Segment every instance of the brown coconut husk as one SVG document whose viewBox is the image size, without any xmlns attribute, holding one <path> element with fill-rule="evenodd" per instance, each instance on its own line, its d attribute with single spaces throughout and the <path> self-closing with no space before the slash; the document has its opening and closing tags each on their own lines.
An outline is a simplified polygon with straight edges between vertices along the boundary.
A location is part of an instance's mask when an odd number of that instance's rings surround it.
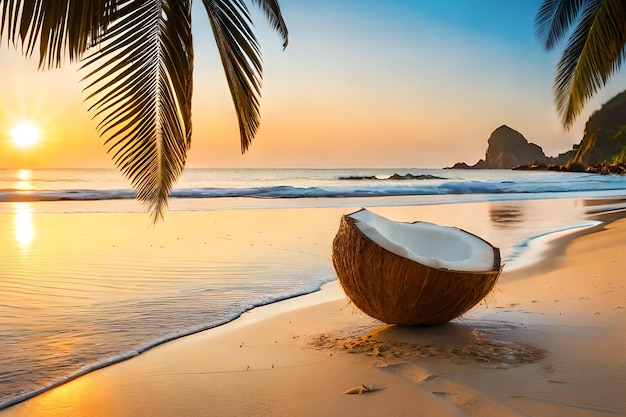
<svg viewBox="0 0 626 417">
<path fill-rule="evenodd" d="M 456 271 L 434 268 L 403 257 L 388 251 L 372 241 L 355 225 L 356 220 L 345 214 L 341 220 L 339 229 L 333 242 L 332 253 L 333 264 L 344 291 L 356 306 L 370 316 L 389 324 L 414 325 L 428 325 L 444 323 L 458 317 L 472 308 L 486 296 L 494 287 L 501 271 L 501 262 L 499 249 L 490 244 L 494 250 L 494 264 L 492 270 L 482 272 Z"/>
</svg>

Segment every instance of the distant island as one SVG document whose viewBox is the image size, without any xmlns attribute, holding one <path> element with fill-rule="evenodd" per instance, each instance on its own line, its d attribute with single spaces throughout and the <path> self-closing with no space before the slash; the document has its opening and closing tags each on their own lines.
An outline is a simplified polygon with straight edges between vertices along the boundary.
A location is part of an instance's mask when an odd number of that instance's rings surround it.
<svg viewBox="0 0 626 417">
<path fill-rule="evenodd" d="M 445 169 L 505 169 L 528 170 L 545 170 L 579 172 L 588 172 L 606 174 L 626 174 L 626 90 L 616 96 L 591 115 L 585 126 L 585 133 L 580 143 L 569 150 L 554 157 L 546 156 L 540 146 L 530 142 L 519 132 L 505 125 L 499 127 L 490 134 L 485 159 L 481 159 L 471 166 L 464 162 L 458 162 Z"/>
</svg>

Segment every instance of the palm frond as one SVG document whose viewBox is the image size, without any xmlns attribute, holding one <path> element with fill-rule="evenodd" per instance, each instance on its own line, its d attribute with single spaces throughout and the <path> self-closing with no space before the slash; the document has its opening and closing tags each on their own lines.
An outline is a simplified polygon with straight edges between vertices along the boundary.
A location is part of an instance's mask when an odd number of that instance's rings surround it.
<svg viewBox="0 0 626 417">
<path fill-rule="evenodd" d="M 262 76 L 262 63 L 260 47 L 253 31 L 249 11 L 243 0 L 203 0 L 213 31 L 237 114 L 240 134 L 240 141 L 242 154 L 248 149 L 258 129 L 260 121 L 260 91 Z M 288 39 L 288 32 L 279 7 L 276 0 L 254 0 L 263 10 L 271 25 L 283 38 L 283 47 L 287 47 Z"/>
<path fill-rule="evenodd" d="M 88 48 L 98 42 L 105 33 L 109 25 L 116 17 L 119 6 L 124 0 L 93 0 L 89 1 L 73 0 L 62 1 L 58 0 L 1 0 L 2 20 L 0 26 L 0 37 L 6 36 L 7 41 L 16 46 L 20 44 L 27 56 L 31 56 L 39 44 L 39 67 L 57 67 L 61 65 L 66 54 L 71 62 L 79 60 Z"/>
<path fill-rule="evenodd" d="M 140 2 L 129 2 L 120 7 L 116 13 L 117 20 L 111 24 L 100 43 L 101 47 L 84 61 L 83 68 L 90 71 L 83 79 L 89 81 L 85 90 L 88 94 L 87 100 L 93 102 L 90 110 L 99 121 L 98 129 L 106 141 L 115 164 L 130 180 L 137 192 L 137 198 L 149 208 L 155 221 L 162 217 L 167 205 L 169 192 L 183 170 L 191 135 L 191 109 L 193 58 L 191 27 L 191 0 L 174 1 L 152 0 Z"/>
<path fill-rule="evenodd" d="M 40 67 L 61 66 L 66 56 L 72 61 L 84 59 L 82 69 L 89 73 L 82 79 L 88 83 L 85 89 L 93 117 L 99 119 L 98 129 L 116 165 L 130 180 L 137 192 L 137 198 L 149 207 L 155 221 L 163 216 L 170 190 L 184 167 L 191 136 L 191 109 L 193 62 L 191 23 L 191 0 L 0 0 L 0 38 L 17 47 L 21 45 L 24 55 L 31 56 L 38 49 Z M 242 153 L 247 150 L 260 125 L 259 103 L 262 72 L 261 53 L 244 0 L 203 0 L 217 43 L 239 122 Z M 283 37 L 283 47 L 287 47 L 288 33 L 277 0 L 251 0 L 262 8 L 271 25 Z"/>
<path fill-rule="evenodd" d="M 548 50 L 552 49 L 556 44 L 562 40 L 572 25 L 578 18 L 582 7 L 586 0 L 544 0 L 535 18 L 535 23 L 536 35 Z"/>
<path fill-rule="evenodd" d="M 258 129 L 260 120 L 259 103 L 262 72 L 262 64 L 259 44 L 252 30 L 249 12 L 242 0 L 203 0 L 212 28 L 235 107 L 239 124 L 241 148 L 242 153 L 248 149 Z"/>
<path fill-rule="evenodd" d="M 563 126 L 570 127 L 573 123 L 574 119 L 582 110 L 586 101 L 605 85 L 611 75 L 620 68 L 625 56 L 626 32 L 626 3 L 622 0 L 591 0 L 586 3 L 585 8 L 557 66 L 554 85 L 557 108 L 562 117 Z"/>
<path fill-rule="evenodd" d="M 265 13 L 269 23 L 272 28 L 277 31 L 282 38 L 283 42 L 283 51 L 288 45 L 288 30 L 286 24 L 283 19 L 282 14 L 278 2 L 275 0 L 252 0 L 252 2 L 259 5 L 259 6 Z"/>
</svg>

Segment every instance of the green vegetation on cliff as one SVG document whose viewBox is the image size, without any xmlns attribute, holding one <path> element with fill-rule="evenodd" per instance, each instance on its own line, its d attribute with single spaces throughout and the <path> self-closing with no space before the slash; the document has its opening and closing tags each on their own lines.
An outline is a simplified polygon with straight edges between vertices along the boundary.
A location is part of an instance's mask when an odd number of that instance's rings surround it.
<svg viewBox="0 0 626 417">
<path fill-rule="evenodd" d="M 592 114 L 586 124 L 584 136 L 579 146 L 576 154 L 570 162 L 586 166 L 595 165 L 603 163 L 622 163 L 626 162 L 626 90 L 616 96 L 606 103 L 598 110 Z"/>
</svg>

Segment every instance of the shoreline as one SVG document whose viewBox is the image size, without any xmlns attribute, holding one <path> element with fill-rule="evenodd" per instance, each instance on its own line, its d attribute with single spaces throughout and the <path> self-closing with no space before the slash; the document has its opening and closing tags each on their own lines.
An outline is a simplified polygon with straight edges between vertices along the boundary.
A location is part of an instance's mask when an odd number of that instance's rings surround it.
<svg viewBox="0 0 626 417">
<path fill-rule="evenodd" d="M 577 239 L 596 233 L 600 233 L 613 223 L 622 219 L 626 219 L 626 209 L 619 206 L 615 209 L 610 209 L 611 204 L 606 205 L 607 210 L 589 213 L 588 217 L 591 222 L 598 222 L 579 228 L 574 228 L 567 230 L 562 234 L 556 231 L 556 235 L 548 235 L 546 241 L 540 243 L 540 247 L 534 250 L 539 256 L 535 258 L 535 261 L 507 270 L 507 277 L 511 280 L 519 279 L 537 273 L 543 273 L 551 269 L 557 268 L 559 264 L 559 260 L 565 256 L 568 246 Z M 615 199 L 616 203 L 621 200 Z"/>
<path fill-rule="evenodd" d="M 256 327 L 264 326 L 270 322 L 276 321 L 288 314 L 299 314 L 311 309 L 328 309 L 335 314 L 339 311 L 344 311 L 354 307 L 349 307 L 345 299 L 339 299 L 337 291 L 342 292 L 339 287 L 337 282 L 334 281 L 329 284 L 325 284 L 324 289 L 307 295 L 297 297 L 284 301 L 277 302 L 251 310 L 243 314 L 240 318 L 223 325 L 189 336 L 182 337 L 158 346 L 128 360 L 111 365 L 94 372 L 89 373 L 37 396 L 0 411 L 0 415 L 4 416 L 6 411 L 6 416 L 21 415 L 44 415 L 42 414 L 28 414 L 32 412 L 32 404 L 47 404 L 46 407 L 50 406 L 50 398 L 52 398 L 53 404 L 58 400 L 58 393 L 73 389 L 72 387 L 83 385 L 82 380 L 90 380 L 94 378 L 101 380 L 100 374 L 103 374 L 105 379 L 111 383 L 111 380 L 105 375 L 111 372 L 116 375 L 118 371 L 130 376 L 136 371 L 136 367 L 140 365 L 139 362 L 143 362 L 143 357 L 152 356 L 160 356 L 162 351 L 167 357 L 167 351 L 174 348 L 180 344 L 185 345 L 189 344 L 196 345 L 192 350 L 197 359 L 198 355 L 199 346 L 203 340 L 208 340 L 223 337 L 230 337 L 234 333 L 242 333 L 242 329 L 252 329 L 253 332 Z M 545 262 L 541 262 L 530 267 L 520 269 L 515 271 L 505 272 L 506 276 L 505 280 L 501 279 L 502 287 L 512 287 L 520 289 L 519 280 L 515 278 L 525 277 L 532 280 L 535 274 L 549 274 L 556 271 L 557 275 L 562 267 L 562 263 L 568 260 L 564 257 L 570 246 L 571 245 L 589 236 L 599 235 L 604 231 L 612 229 L 614 224 L 617 223 L 619 227 L 624 227 L 625 220 L 619 220 L 626 216 L 622 211 L 618 213 L 612 213 L 601 215 L 607 221 L 599 226 L 569 234 L 552 241 L 550 245 L 551 255 L 543 258 Z M 494 326 L 490 322 L 497 318 L 496 322 L 501 320 L 495 313 L 501 312 L 493 309 L 499 307 L 491 307 L 485 310 L 488 312 L 487 317 L 482 316 L 484 310 L 478 306 L 468 316 L 464 321 L 474 323 L 478 320 L 478 325 L 474 325 L 480 332 L 487 333 L 494 331 Z M 368 334 L 369 328 L 375 329 L 381 325 L 374 320 L 363 316 L 359 311 L 352 311 L 348 320 L 356 320 L 359 324 L 355 327 Z M 309 318 L 307 323 L 308 329 L 316 328 L 324 334 L 328 333 L 332 334 L 332 327 L 338 323 L 334 323 L 330 326 L 318 323 L 315 323 L 315 318 Z M 326 338 L 319 339 L 315 342 L 322 344 L 322 349 L 317 353 L 324 352 L 333 351 L 333 347 L 326 344 Z M 319 297 L 323 298 L 330 295 L 336 299 L 333 301 L 325 300 L 325 302 L 310 303 L 309 299 Z M 89 414 L 75 414 L 78 415 L 112 415 L 114 414 L 99 413 L 94 409 L 89 408 L 84 410 Z M 519 314 L 503 309 L 503 316 L 508 317 L 515 317 Z M 515 329 L 516 332 L 524 333 L 518 326 Z M 497 328 L 495 332 L 501 332 L 504 330 Z M 339 331 L 340 339 L 345 337 Z M 360 364 L 358 368 L 362 371 L 365 371 L 361 368 L 363 364 Z M 299 307 L 294 310 L 289 306 L 294 306 Z M 231 410 L 232 415 L 236 415 L 235 410 Z M 338 320 L 347 320 L 344 313 L 344 317 Z M 236 374 L 243 372 L 244 371 L 240 370 L 234 373 Z M 370 347 L 367 343 L 363 344 L 368 348 Z M 24 410 L 28 410 L 26 414 L 22 414 Z M 294 346 L 288 343 L 284 346 Z M 116 415 L 131 415 L 122 413 Z M 509 339 L 506 343 L 513 343 Z M 495 344 L 489 348 L 496 348 Z M 188 367 L 189 363 L 182 363 Z M 175 397 L 171 401 L 178 401 Z M 502 304 L 502 301 L 498 301 L 497 304 Z M 335 284 L 335 290 L 331 289 Z M 348 337 L 356 336 L 348 334 Z M 303 348 L 299 344 L 298 349 Z M 106 371 L 114 368 L 114 371 Z M 130 371 L 124 371 L 127 367 Z M 268 369 L 275 369 L 272 363 L 272 368 Z M 275 343 L 280 343 L 277 339 Z M 116 376 L 112 380 L 119 378 Z M 135 391 L 139 388 L 135 386 Z M 135 412 L 140 411 L 135 408 Z M 147 371 L 143 368 L 142 372 Z M 410 338 L 415 335 L 409 335 Z M 124 404 L 128 405 L 126 400 Z M 515 319 L 511 322 L 515 323 Z M 467 337 L 466 333 L 463 337 Z M 157 365 L 165 365 L 161 363 Z M 401 372 L 409 372 L 405 370 Z M 284 320 L 282 322 L 284 326 Z"/>
<path fill-rule="evenodd" d="M 243 312 L 236 317 L 221 324 L 217 324 L 210 327 L 155 342 L 147 346 L 143 346 L 122 356 L 107 359 L 63 380 L 58 381 L 50 385 L 11 400 L 0 404 L 0 414 L 4 410 L 8 409 L 15 405 L 25 402 L 56 388 L 96 371 L 128 361 L 138 356 L 169 343 L 206 332 L 216 332 L 229 331 L 252 324 L 282 314 L 302 308 L 342 298 L 345 296 L 341 290 L 338 281 L 334 280 L 323 284 L 319 289 L 257 306 Z"/>
</svg>

